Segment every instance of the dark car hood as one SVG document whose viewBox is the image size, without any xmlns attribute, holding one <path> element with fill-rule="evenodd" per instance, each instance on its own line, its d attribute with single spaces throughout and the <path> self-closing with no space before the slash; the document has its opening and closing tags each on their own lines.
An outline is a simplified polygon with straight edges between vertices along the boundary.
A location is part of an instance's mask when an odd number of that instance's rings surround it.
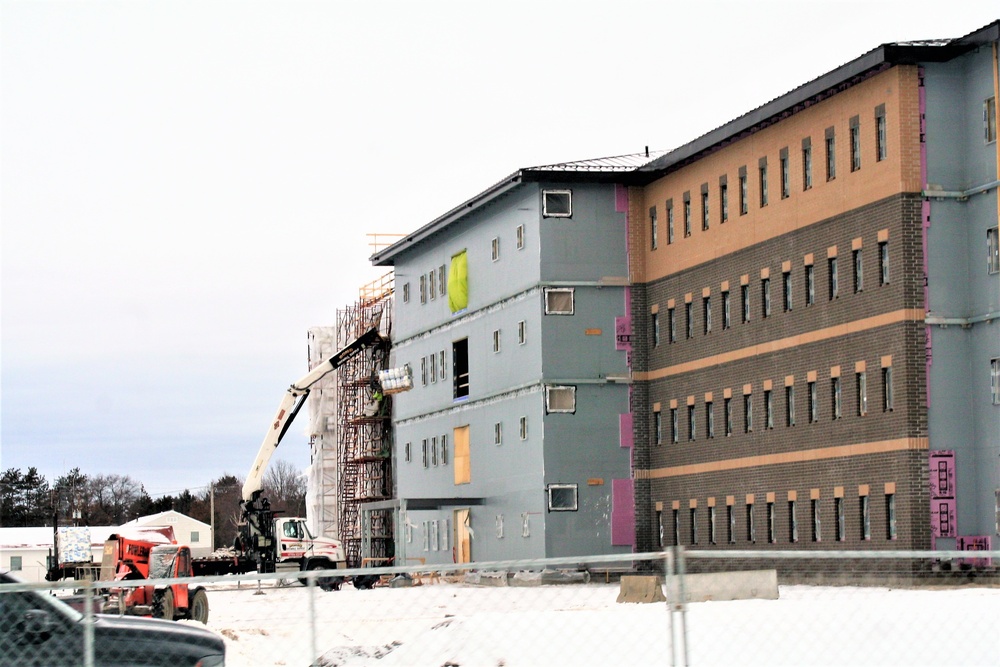
<svg viewBox="0 0 1000 667">
<path fill-rule="evenodd" d="M 225 644 L 221 637 L 199 624 L 170 621 L 149 618 L 98 614 L 94 618 L 95 651 L 105 653 L 126 650 L 133 655 L 154 647 L 157 652 L 162 653 L 166 652 L 178 659 L 189 656 L 200 657 L 213 654 L 224 654 Z"/>
</svg>

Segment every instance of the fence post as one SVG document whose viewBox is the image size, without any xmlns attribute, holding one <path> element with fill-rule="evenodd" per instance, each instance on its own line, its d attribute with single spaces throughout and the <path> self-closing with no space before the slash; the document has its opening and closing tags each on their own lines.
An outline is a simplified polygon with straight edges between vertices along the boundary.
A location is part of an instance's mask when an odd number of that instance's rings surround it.
<svg viewBox="0 0 1000 667">
<path fill-rule="evenodd" d="M 670 637 L 671 667 L 687 667 L 688 663 L 686 620 L 686 592 L 684 582 L 684 551 L 681 545 L 672 547 L 668 561 L 669 567 L 668 588 L 668 602 L 670 613 Z"/>
<path fill-rule="evenodd" d="M 316 620 L 316 606 L 315 601 L 317 585 L 317 577 L 307 575 L 309 627 L 310 651 L 312 659 L 310 664 L 315 667 L 320 664 L 320 657 L 317 651 Z"/>
<path fill-rule="evenodd" d="M 94 581 L 87 578 L 84 590 L 84 630 L 83 639 L 84 667 L 94 667 L 94 616 L 93 612 L 94 600 Z"/>
</svg>

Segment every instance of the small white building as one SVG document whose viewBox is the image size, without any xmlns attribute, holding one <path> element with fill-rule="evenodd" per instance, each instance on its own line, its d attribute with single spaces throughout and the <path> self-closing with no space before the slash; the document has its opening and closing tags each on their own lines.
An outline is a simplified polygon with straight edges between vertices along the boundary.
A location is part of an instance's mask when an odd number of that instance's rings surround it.
<svg viewBox="0 0 1000 667">
<path fill-rule="evenodd" d="M 210 555 L 214 549 L 214 538 L 212 526 L 188 516 L 174 510 L 169 510 L 157 514 L 145 516 L 123 524 L 120 528 L 169 526 L 173 528 L 176 541 L 191 548 L 192 557 L 197 558 Z"/>
<path fill-rule="evenodd" d="M 47 568 L 47 558 L 53 549 L 54 532 L 52 527 L 0 527 L 0 570 L 11 571 L 24 580 L 30 582 L 43 582 Z M 173 528 L 177 542 L 191 547 L 192 556 L 196 558 L 206 556 L 212 552 L 213 534 L 211 526 L 176 511 L 172 510 L 136 519 L 120 526 L 89 527 L 89 544 L 92 562 L 101 563 L 104 544 L 110 535 L 136 527 L 169 526 Z"/>
</svg>

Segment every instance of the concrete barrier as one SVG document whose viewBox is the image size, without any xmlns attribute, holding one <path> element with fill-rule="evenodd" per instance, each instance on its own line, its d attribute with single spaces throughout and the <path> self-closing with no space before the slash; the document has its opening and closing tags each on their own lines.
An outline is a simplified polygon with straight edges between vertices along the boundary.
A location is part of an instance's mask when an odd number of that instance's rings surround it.
<svg viewBox="0 0 1000 667">
<path fill-rule="evenodd" d="M 685 602 L 695 602 L 752 599 L 779 599 L 776 570 L 756 570 L 715 573 L 689 574 L 684 576 Z M 675 576 L 667 581 L 667 595 L 670 601 L 679 601 L 679 582 Z"/>
<path fill-rule="evenodd" d="M 666 601 L 663 591 L 661 576 L 655 575 L 625 575 L 620 578 L 620 592 L 616 602 L 621 603 L 653 603 Z"/>
</svg>

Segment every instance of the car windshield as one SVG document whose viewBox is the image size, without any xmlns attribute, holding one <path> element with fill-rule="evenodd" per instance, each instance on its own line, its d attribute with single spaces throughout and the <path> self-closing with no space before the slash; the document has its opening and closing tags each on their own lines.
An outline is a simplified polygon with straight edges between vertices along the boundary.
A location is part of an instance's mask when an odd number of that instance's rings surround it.
<svg viewBox="0 0 1000 667">
<path fill-rule="evenodd" d="M 65 617 L 75 622 L 80 622 L 83 618 L 83 614 L 77 611 L 48 592 L 36 590 L 22 592 L 19 595 L 32 599 L 29 605 L 33 607 L 37 604 L 37 607 L 52 611 Z M 7 573 L 2 573 L 0 576 L 0 584 L 24 584 L 25 582 L 14 575 Z M 0 595 L 0 600 L 4 599 L 8 594 Z"/>
<path fill-rule="evenodd" d="M 173 577 L 174 567 L 174 562 L 176 555 L 176 551 L 158 551 L 155 549 L 150 553 L 149 566 L 149 579 L 168 578 Z"/>
</svg>

